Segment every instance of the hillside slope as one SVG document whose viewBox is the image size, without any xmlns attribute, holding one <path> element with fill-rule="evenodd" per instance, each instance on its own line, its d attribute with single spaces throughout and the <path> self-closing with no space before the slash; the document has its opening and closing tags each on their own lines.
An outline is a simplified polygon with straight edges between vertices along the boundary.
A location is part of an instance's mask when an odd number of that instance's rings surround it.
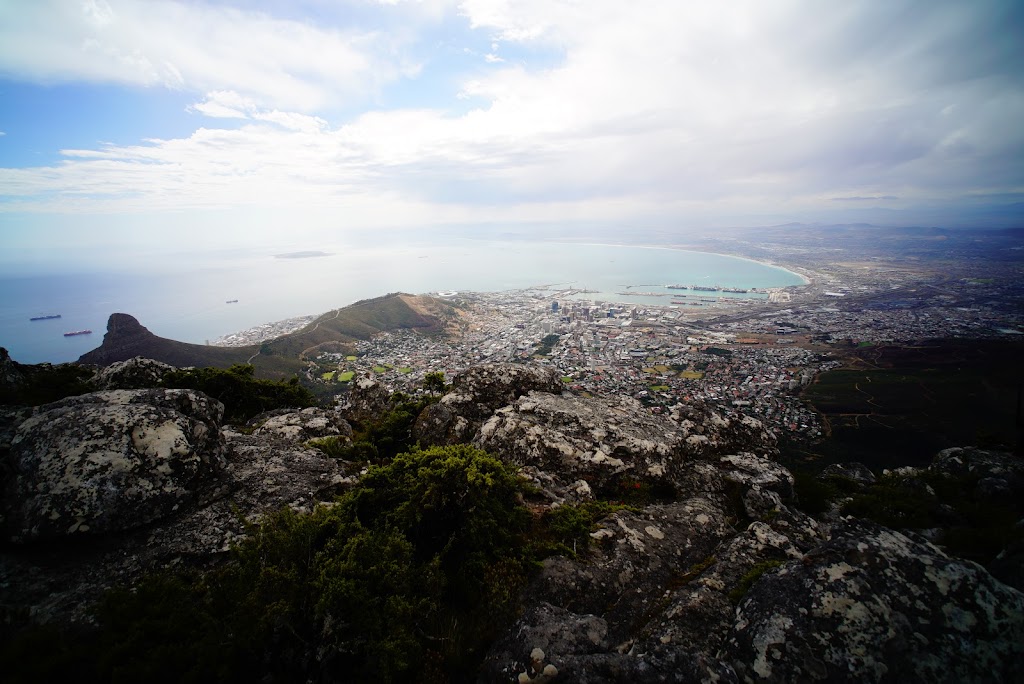
<svg viewBox="0 0 1024 684">
<path fill-rule="evenodd" d="M 397 293 L 363 301 L 325 313 L 303 329 L 260 345 L 240 347 L 221 347 L 186 343 L 156 336 L 129 314 L 117 313 L 111 315 L 102 344 L 79 358 L 79 362 L 104 366 L 139 356 L 181 367 L 228 367 L 237 363 L 253 363 L 258 376 L 271 378 L 294 374 L 302 368 L 304 355 L 320 350 L 327 351 L 345 350 L 353 343 L 384 331 L 408 329 L 427 334 L 440 334 L 459 315 L 456 308 L 440 300 Z"/>
</svg>

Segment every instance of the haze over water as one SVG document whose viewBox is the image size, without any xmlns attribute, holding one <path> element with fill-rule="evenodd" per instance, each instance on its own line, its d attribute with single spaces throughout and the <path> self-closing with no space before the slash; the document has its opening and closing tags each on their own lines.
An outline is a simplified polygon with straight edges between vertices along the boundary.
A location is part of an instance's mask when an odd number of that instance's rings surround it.
<svg viewBox="0 0 1024 684">
<path fill-rule="evenodd" d="M 319 314 L 364 299 L 398 291 L 416 293 L 447 291 L 498 291 L 545 285 L 572 286 L 597 291 L 586 298 L 647 304 L 669 304 L 669 297 L 620 296 L 629 286 L 641 292 L 658 290 L 665 284 L 699 284 L 743 288 L 800 285 L 801 277 L 784 269 L 734 257 L 669 249 L 556 243 L 484 242 L 465 240 L 446 246 L 363 247 L 336 251 L 330 256 L 307 258 L 276 258 L 270 253 L 209 257 L 202 262 L 166 259 L 161 263 L 101 273 L 76 273 L 2 278 L 0 284 L 6 294 L 0 303 L 0 342 L 17 362 L 28 363 L 72 361 L 100 344 L 111 312 L 129 313 L 158 336 L 199 344 L 259 324 L 307 314 Z M 29 322 L 29 317 L 61 313 L 61 319 Z M 64 331 L 91 329 L 94 334 L 65 338 Z"/>
</svg>

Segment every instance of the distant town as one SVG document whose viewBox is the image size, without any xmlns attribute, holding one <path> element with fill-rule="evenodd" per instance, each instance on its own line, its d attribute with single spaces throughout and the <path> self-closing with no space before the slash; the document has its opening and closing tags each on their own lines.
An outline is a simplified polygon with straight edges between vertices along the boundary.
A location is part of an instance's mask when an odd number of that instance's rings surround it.
<svg viewBox="0 0 1024 684">
<path fill-rule="evenodd" d="M 392 390 L 414 391 L 428 372 L 443 371 L 449 379 L 473 364 L 492 361 L 530 360 L 557 368 L 568 388 L 582 393 L 631 395 L 658 413 L 681 401 L 699 399 L 719 406 L 726 414 L 755 416 L 786 437 L 814 439 L 822 434 L 816 413 L 796 396 L 819 372 L 839 366 L 838 351 L 860 347 L 942 338 L 1017 338 L 1024 335 L 1024 276 L 1015 243 L 988 245 L 986 259 L 977 258 L 975 244 L 928 243 L 923 251 L 915 240 L 902 254 L 899 245 L 885 244 L 886 255 L 876 254 L 861 240 L 815 250 L 791 238 L 774 244 L 771 235 L 761 235 L 754 242 L 732 239 L 728 245 L 712 242 L 680 246 L 738 254 L 784 266 L 808 279 L 807 284 L 738 296 L 726 288 L 699 292 L 699 307 L 679 298 L 631 304 L 592 300 L 586 290 L 550 285 L 500 292 L 440 292 L 431 294 L 457 306 L 460 316 L 448 337 L 430 337 L 402 331 L 381 334 L 357 344 L 353 354 L 320 354 L 306 371 L 310 380 L 344 383 L 358 376 L 371 376 Z M 261 342 L 306 327 L 315 315 L 271 323 L 219 339 L 213 344 L 239 346 Z M 1007 252 L 1011 258 L 991 259 L 993 253 Z"/>
</svg>

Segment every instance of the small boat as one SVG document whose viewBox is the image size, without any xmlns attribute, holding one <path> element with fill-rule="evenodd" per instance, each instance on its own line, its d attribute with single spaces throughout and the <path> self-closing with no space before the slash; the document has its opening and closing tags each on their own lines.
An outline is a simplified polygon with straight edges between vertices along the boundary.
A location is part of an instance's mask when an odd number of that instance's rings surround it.
<svg viewBox="0 0 1024 684">
<path fill-rule="evenodd" d="M 229 304 L 234 303 L 238 303 L 239 300 L 237 299 L 234 299 L 230 300 L 226 300 L 226 303 Z"/>
<path fill-rule="evenodd" d="M 61 319 L 60 313 L 55 315 L 45 315 L 32 317 L 28 320 L 35 321 L 55 319 Z"/>
<path fill-rule="evenodd" d="M 88 329 L 84 330 L 64 332 L 66 333 L 62 334 L 66 337 L 76 336 L 81 335 L 92 334 L 92 331 Z"/>
</svg>

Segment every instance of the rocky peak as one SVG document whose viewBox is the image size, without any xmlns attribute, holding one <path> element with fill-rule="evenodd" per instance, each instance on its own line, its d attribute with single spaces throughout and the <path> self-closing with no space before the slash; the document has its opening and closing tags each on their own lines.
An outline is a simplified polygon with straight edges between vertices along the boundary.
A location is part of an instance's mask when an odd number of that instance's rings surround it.
<svg viewBox="0 0 1024 684">
<path fill-rule="evenodd" d="M 100 365 L 106 365 L 123 359 L 128 351 L 143 348 L 147 342 L 156 339 L 155 335 L 139 323 L 137 319 L 130 315 L 122 313 L 112 313 L 108 320 L 107 327 L 101 346 L 83 355 L 78 360 L 82 363 L 90 363 Z"/>
</svg>

